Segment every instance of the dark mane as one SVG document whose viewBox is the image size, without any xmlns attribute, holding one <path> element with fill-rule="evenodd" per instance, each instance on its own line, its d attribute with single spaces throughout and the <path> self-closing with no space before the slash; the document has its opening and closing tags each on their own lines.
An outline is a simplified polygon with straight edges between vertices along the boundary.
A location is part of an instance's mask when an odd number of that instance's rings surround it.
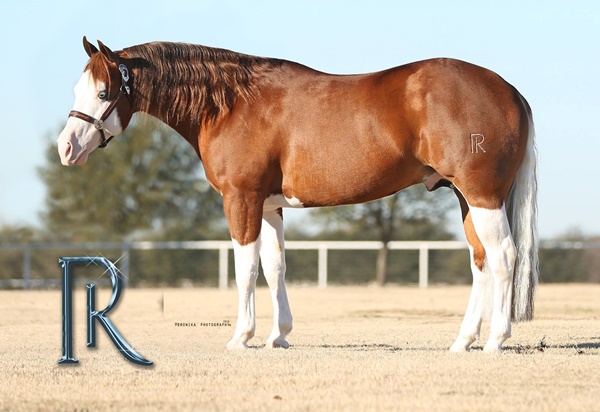
<svg viewBox="0 0 600 412">
<path fill-rule="evenodd" d="M 281 64 L 281 60 L 261 58 L 237 53 L 231 51 L 183 43 L 154 42 L 123 49 L 132 60 L 135 77 L 133 94 L 139 105 L 138 109 L 153 115 L 159 115 L 164 121 L 188 119 L 197 124 L 213 120 L 223 113 L 230 111 L 239 97 L 250 102 L 258 92 L 256 84 L 253 80 L 255 76 L 270 68 Z"/>
</svg>

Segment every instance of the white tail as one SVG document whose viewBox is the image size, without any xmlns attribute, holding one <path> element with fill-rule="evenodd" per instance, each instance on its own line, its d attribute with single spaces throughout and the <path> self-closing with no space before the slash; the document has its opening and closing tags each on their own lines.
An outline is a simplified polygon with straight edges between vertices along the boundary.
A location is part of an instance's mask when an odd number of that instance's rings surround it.
<svg viewBox="0 0 600 412">
<path fill-rule="evenodd" d="M 534 296 L 538 283 L 539 272 L 538 253 L 537 208 L 537 174 L 536 170 L 537 154 L 535 143 L 533 123 L 529 114 L 529 133 L 526 151 L 509 194 L 507 204 L 507 212 L 512 235 L 517 249 L 517 255 L 513 279 L 512 320 L 517 322 L 531 320 L 534 312 Z"/>
</svg>

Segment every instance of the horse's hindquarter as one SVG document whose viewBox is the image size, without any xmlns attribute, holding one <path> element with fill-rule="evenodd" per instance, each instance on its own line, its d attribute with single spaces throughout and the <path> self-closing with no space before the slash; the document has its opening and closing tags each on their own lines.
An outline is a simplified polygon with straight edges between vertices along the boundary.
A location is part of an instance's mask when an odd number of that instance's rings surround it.
<svg viewBox="0 0 600 412">
<path fill-rule="evenodd" d="M 516 90 L 495 73 L 478 66 L 452 59 L 436 59 L 419 63 L 420 68 L 410 77 L 407 96 L 418 108 L 413 128 L 419 136 L 419 143 L 415 155 L 462 190 L 472 193 L 472 201 L 477 202 L 478 198 L 501 200 L 507 195 L 525 150 L 529 129 L 529 113 Z"/>
</svg>

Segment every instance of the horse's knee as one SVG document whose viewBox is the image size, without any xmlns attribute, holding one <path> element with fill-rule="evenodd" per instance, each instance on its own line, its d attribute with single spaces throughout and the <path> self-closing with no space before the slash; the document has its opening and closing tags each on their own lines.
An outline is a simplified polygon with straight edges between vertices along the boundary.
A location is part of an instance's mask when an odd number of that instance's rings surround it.
<svg viewBox="0 0 600 412">
<path fill-rule="evenodd" d="M 277 248 L 265 249 L 265 245 L 262 245 L 261 256 L 261 264 L 266 281 L 271 288 L 278 287 L 284 280 L 286 269 L 286 264 L 284 254 L 280 246 Z"/>
<path fill-rule="evenodd" d="M 266 281 L 270 288 L 278 287 L 282 283 L 285 281 L 285 277 L 286 267 L 285 262 L 280 263 L 282 264 L 267 266 L 263 265 L 263 271 Z"/>
<path fill-rule="evenodd" d="M 235 276 L 238 288 L 250 288 L 254 286 L 258 273 L 258 252 L 256 246 L 256 242 L 246 245 L 241 245 L 233 239 L 234 250 Z"/>
</svg>

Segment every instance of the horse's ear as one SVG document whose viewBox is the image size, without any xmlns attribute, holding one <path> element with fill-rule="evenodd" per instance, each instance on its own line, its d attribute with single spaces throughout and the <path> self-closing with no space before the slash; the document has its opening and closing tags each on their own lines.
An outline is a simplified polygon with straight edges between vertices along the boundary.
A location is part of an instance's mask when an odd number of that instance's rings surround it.
<svg viewBox="0 0 600 412">
<path fill-rule="evenodd" d="M 86 52 L 89 57 L 92 57 L 92 55 L 99 52 L 99 50 L 92 44 L 87 40 L 86 36 L 84 36 L 83 39 L 83 45 Z"/>
<path fill-rule="evenodd" d="M 98 39 L 98 43 L 100 50 L 110 61 L 117 62 L 119 61 L 119 56 L 106 46 L 99 40 Z"/>
</svg>

